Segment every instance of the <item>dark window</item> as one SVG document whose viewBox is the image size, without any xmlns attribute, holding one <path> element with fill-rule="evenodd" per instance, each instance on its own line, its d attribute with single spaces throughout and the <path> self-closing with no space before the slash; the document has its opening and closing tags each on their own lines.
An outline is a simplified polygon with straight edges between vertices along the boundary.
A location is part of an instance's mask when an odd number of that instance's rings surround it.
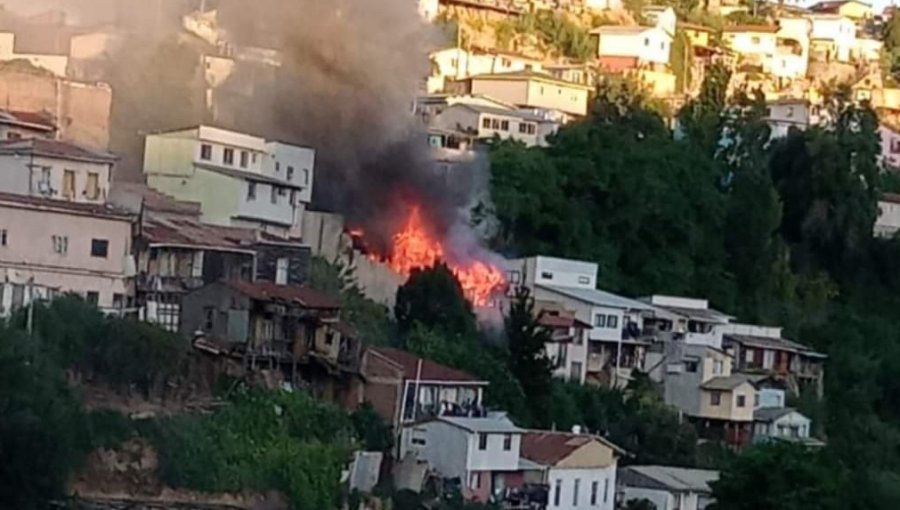
<svg viewBox="0 0 900 510">
<path fill-rule="evenodd" d="M 12 140 L 17 140 L 22 138 L 22 134 L 15 132 L 8 132 L 7 135 L 7 139 Z"/>
<path fill-rule="evenodd" d="M 275 171 L 278 172 L 280 171 L 280 162 L 277 162 L 276 160 L 275 167 Z"/>
<path fill-rule="evenodd" d="M 108 247 L 109 243 L 108 240 L 93 239 L 91 243 L 91 257 L 106 258 L 108 255 Z"/>
<path fill-rule="evenodd" d="M 510 434 L 505 434 L 504 438 L 503 449 L 505 451 L 509 451 L 511 450 L 512 442 L 512 435 Z"/>
<path fill-rule="evenodd" d="M 578 279 L 578 283 L 581 284 L 589 284 L 590 282 L 590 278 L 586 276 L 579 276 Z"/>
<path fill-rule="evenodd" d="M 91 304 L 95 306 L 97 306 L 99 302 L 99 292 L 90 291 L 86 293 L 86 301 Z"/>
<path fill-rule="evenodd" d="M 208 144 L 201 144 L 201 150 L 200 159 L 208 161 L 212 159 L 212 146 Z"/>
<path fill-rule="evenodd" d="M 486 129 L 490 129 L 491 125 L 491 119 L 488 117 L 484 117 L 482 121 L 482 127 Z"/>
<path fill-rule="evenodd" d="M 618 317 L 614 315 L 610 315 L 608 316 L 607 317 L 607 328 L 617 328 L 618 326 Z"/>
<path fill-rule="evenodd" d="M 5 229 L 0 229 L 0 246 L 7 246 L 7 230 Z"/>
<path fill-rule="evenodd" d="M 713 391 L 710 395 L 710 402 L 711 406 L 719 406 L 721 403 L 721 392 L 717 391 Z"/>
<path fill-rule="evenodd" d="M 501 127 L 499 128 L 503 131 L 509 131 L 509 122 L 508 120 L 504 120 L 501 123 Z"/>
<path fill-rule="evenodd" d="M 215 309 L 214 307 L 205 307 L 205 317 L 204 330 L 208 332 L 213 330 L 214 325 Z"/>
<path fill-rule="evenodd" d="M 561 480 L 557 479 L 555 482 L 554 499 L 554 506 L 559 507 L 560 503 L 562 487 Z"/>
<path fill-rule="evenodd" d="M 698 361 L 694 360 L 684 361 L 685 370 L 686 372 L 691 373 L 695 373 L 698 371 L 699 363 Z"/>
<path fill-rule="evenodd" d="M 488 435 L 484 433 L 479 433 L 479 437 L 478 438 L 479 442 L 478 447 L 479 450 L 486 450 L 487 448 L 487 443 Z"/>
<path fill-rule="evenodd" d="M 288 166 L 287 169 L 287 180 L 292 182 L 294 174 L 294 169 L 292 166 Z"/>
<path fill-rule="evenodd" d="M 606 327 L 606 315 L 602 314 L 596 314 L 594 320 L 594 326 L 597 327 L 602 328 Z"/>
<path fill-rule="evenodd" d="M 249 162 L 249 153 L 246 151 L 241 151 L 240 156 L 240 165 L 242 168 L 246 168 L 248 166 Z"/>
<path fill-rule="evenodd" d="M 230 148 L 225 148 L 223 154 L 223 162 L 228 165 L 233 165 L 234 163 L 234 150 Z"/>
<path fill-rule="evenodd" d="M 746 403 L 746 396 L 742 395 L 738 395 L 737 398 L 737 407 L 741 408 L 745 407 Z"/>
<path fill-rule="evenodd" d="M 548 279 L 553 279 L 553 273 L 549 272 L 542 272 L 541 274 L 541 278 Z"/>
<path fill-rule="evenodd" d="M 248 187 L 247 200 L 250 201 L 255 200 L 256 196 L 256 183 L 252 182 L 248 182 Z"/>
<path fill-rule="evenodd" d="M 278 187 L 277 187 L 273 185 L 271 187 L 271 203 L 273 204 L 277 204 L 278 200 Z"/>
<path fill-rule="evenodd" d="M 597 499 L 599 484 L 598 480 L 591 483 L 591 487 L 590 504 L 592 506 L 597 506 Z"/>
</svg>

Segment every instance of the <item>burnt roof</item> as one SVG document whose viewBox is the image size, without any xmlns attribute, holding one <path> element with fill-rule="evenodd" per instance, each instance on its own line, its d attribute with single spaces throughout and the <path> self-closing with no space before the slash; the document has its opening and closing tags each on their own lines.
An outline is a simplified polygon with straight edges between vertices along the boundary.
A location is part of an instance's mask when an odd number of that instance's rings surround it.
<svg viewBox="0 0 900 510">
<path fill-rule="evenodd" d="M 160 215 L 149 212 L 145 217 L 142 227 L 142 237 L 151 244 L 189 246 L 208 249 L 235 250 L 249 250 L 246 245 L 253 242 L 255 233 L 252 229 L 216 226 L 202 223 L 188 216 L 177 217 Z"/>
<path fill-rule="evenodd" d="M 418 375 L 421 380 L 430 381 L 439 381 L 486 385 L 486 382 L 462 371 L 449 367 L 428 359 L 419 357 L 412 353 L 395 348 L 385 347 L 372 348 L 372 350 L 394 362 L 402 368 L 407 379 L 415 379 Z M 419 364 L 421 360 L 421 373 L 419 373 Z"/>
<path fill-rule="evenodd" d="M 50 115 L 43 112 L 37 112 L 21 111 L 0 109 L 0 123 L 16 125 L 23 125 L 45 131 L 49 132 L 54 131 L 56 127 Z"/>
<path fill-rule="evenodd" d="M 339 309 L 341 305 L 338 300 L 308 287 L 291 285 L 279 285 L 272 282 L 255 282 L 225 281 L 225 285 L 257 301 L 283 301 L 300 305 L 306 308 L 317 309 Z"/>
</svg>

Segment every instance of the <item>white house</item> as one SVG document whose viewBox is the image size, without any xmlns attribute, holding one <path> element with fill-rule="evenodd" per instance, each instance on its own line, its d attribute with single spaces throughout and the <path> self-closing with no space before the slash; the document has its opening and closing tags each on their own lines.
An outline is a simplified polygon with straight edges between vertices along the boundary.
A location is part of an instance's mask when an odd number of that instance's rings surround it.
<svg viewBox="0 0 900 510">
<path fill-rule="evenodd" d="M 477 139 L 491 139 L 496 136 L 502 139 L 511 139 L 522 142 L 528 147 L 548 145 L 547 138 L 558 130 L 560 124 L 535 110 L 509 108 L 473 103 L 460 102 L 448 106 L 431 120 L 431 127 L 474 135 Z"/>
<path fill-rule="evenodd" d="M 827 61 L 835 60 L 841 62 L 849 62 L 856 46 L 856 24 L 849 18 L 834 14 L 816 14 L 809 16 L 812 26 L 810 36 L 815 55 Z"/>
<path fill-rule="evenodd" d="M 654 295 L 640 300 L 656 308 L 656 312 L 653 318 L 648 320 L 649 326 L 659 333 L 676 340 L 680 340 L 688 344 L 707 345 L 718 349 L 722 349 L 722 333 L 718 330 L 717 326 L 730 323 L 733 317 L 709 307 L 708 301 L 704 299 L 659 295 Z"/>
<path fill-rule="evenodd" d="M 0 142 L 0 191 L 14 194 L 80 203 L 104 204 L 108 193 L 112 168 L 116 159 L 113 155 L 89 150 L 67 142 L 42 138 L 18 139 L 14 138 Z"/>
<path fill-rule="evenodd" d="M 900 195 L 891 193 L 883 193 L 878 202 L 878 216 L 874 228 L 874 235 L 878 237 L 891 237 L 895 235 L 900 228 Z"/>
<path fill-rule="evenodd" d="M 791 128 L 804 130 L 821 122 L 820 106 L 811 104 L 807 99 L 786 98 L 767 102 L 767 108 L 766 119 L 771 129 L 771 137 L 778 138 L 786 136 Z"/>
<path fill-rule="evenodd" d="M 629 466 L 619 470 L 618 477 L 623 503 L 633 500 L 647 499 L 654 504 L 657 510 L 703 510 L 714 502 L 710 485 L 719 479 L 719 472 L 708 470 L 690 469 L 667 466 Z"/>
<path fill-rule="evenodd" d="M 180 200 L 201 203 L 202 221 L 218 225 L 260 228 L 275 235 L 300 237 L 303 212 L 311 199 L 314 175 L 315 151 L 309 148 L 278 142 L 271 142 L 259 137 L 201 125 L 193 128 L 148 135 L 145 142 L 144 169 L 148 186 Z"/>
<path fill-rule="evenodd" d="M 879 126 L 879 132 L 881 143 L 881 163 L 887 169 L 900 169 L 900 133 L 889 127 L 883 124 Z"/>
<path fill-rule="evenodd" d="M 597 37 L 598 42 L 597 51 L 598 60 L 601 65 L 610 71 L 619 71 L 650 66 L 665 66 L 669 63 L 672 40 L 672 35 L 664 29 L 657 26 L 602 26 L 592 30 L 590 34 Z"/>
<path fill-rule="evenodd" d="M 530 71 L 542 71 L 542 61 L 514 53 L 495 50 L 484 50 L 477 48 L 465 49 L 457 47 L 452 47 L 432 52 L 429 57 L 431 64 L 431 71 L 427 83 L 427 92 L 436 93 L 444 90 L 449 80 L 459 80 L 478 75 Z"/>
<path fill-rule="evenodd" d="M 549 487 L 549 500 L 547 508 L 566 510 L 614 510 L 615 504 L 617 461 L 619 456 L 626 452 L 602 437 L 581 433 L 577 426 L 572 433 L 549 431 L 529 431 L 522 435 L 521 457 L 539 466 L 543 472 L 541 481 Z"/>
<path fill-rule="evenodd" d="M 659 28 L 671 35 L 675 34 L 677 23 L 677 16 L 673 8 L 669 6 L 657 5 L 649 5 L 642 8 L 642 13 L 645 20 L 648 24 Z"/>
<path fill-rule="evenodd" d="M 411 455 L 428 463 L 438 476 L 447 479 L 460 479 L 463 483 L 463 494 L 468 499 L 485 502 L 521 478 L 520 452 L 523 430 L 514 425 L 512 421 L 502 413 L 492 413 L 485 417 L 461 417 L 439 416 L 417 423 L 405 425 L 402 431 L 400 443 L 400 458 Z"/>
<path fill-rule="evenodd" d="M 552 364 L 554 377 L 575 381 L 583 383 L 585 375 L 584 367 L 588 358 L 588 332 L 592 329 L 591 325 L 577 319 L 572 312 L 554 308 L 542 303 L 537 322 L 550 333 L 550 341 L 545 344 L 545 352 Z M 575 362 L 570 365 L 570 360 Z"/>
<path fill-rule="evenodd" d="M 755 410 L 754 415 L 754 441 L 759 442 L 778 440 L 810 445 L 821 444 L 818 440 L 810 437 L 811 429 L 811 420 L 793 408 L 777 407 L 765 407 Z"/>
<path fill-rule="evenodd" d="M 483 95 L 519 107 L 545 110 L 552 112 L 559 112 L 559 119 L 569 119 L 587 115 L 589 108 L 589 101 L 593 88 L 586 85 L 564 81 L 544 72 L 527 71 L 485 74 L 473 76 L 463 81 L 461 86 L 466 93 L 474 95 Z"/>
</svg>

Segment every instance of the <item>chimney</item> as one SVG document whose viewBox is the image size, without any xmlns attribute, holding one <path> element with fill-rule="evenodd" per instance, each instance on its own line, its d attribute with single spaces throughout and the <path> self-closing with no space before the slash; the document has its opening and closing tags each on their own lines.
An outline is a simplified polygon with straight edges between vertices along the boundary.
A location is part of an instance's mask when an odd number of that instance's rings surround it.
<svg viewBox="0 0 900 510">
<path fill-rule="evenodd" d="M 574 425 L 571 430 L 573 434 L 579 435 L 582 433 L 582 429 L 581 425 Z"/>
</svg>

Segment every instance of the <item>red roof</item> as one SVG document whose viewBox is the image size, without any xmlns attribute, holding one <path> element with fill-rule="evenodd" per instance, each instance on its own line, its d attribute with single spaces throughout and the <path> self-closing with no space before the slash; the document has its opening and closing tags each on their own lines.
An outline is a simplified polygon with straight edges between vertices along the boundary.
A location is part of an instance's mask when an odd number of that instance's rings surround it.
<svg viewBox="0 0 900 510">
<path fill-rule="evenodd" d="M 298 304 L 304 307 L 314 309 L 340 309 L 339 301 L 318 291 L 303 286 L 287 285 L 280 285 L 270 282 L 250 282 L 230 281 L 224 283 L 237 291 L 242 293 L 254 300 L 263 301 L 285 301 Z"/>
<path fill-rule="evenodd" d="M 529 431 L 522 435 L 521 448 L 521 456 L 537 463 L 547 466 L 555 465 L 570 455 L 579 448 L 593 441 L 599 442 L 620 454 L 625 453 L 622 449 L 602 437 L 588 434 L 577 434 L 565 432 L 549 431 Z"/>
<path fill-rule="evenodd" d="M 549 328 L 569 328 L 573 327 L 581 329 L 592 329 L 592 326 L 576 318 L 574 314 L 566 313 L 558 313 L 542 312 L 538 319 L 538 323 L 543 326 Z"/>
<path fill-rule="evenodd" d="M 105 204 L 82 203 L 31 196 L 0 192 L 0 201 L 5 202 L 11 202 L 33 207 L 52 208 L 67 213 L 96 216 L 111 219 L 121 219 L 130 220 L 134 217 L 126 211 L 120 210 Z"/>
<path fill-rule="evenodd" d="M 425 358 L 421 358 L 409 352 L 398 349 L 386 347 L 380 347 L 371 349 L 401 366 L 407 379 L 415 379 L 418 373 L 420 379 L 426 381 L 434 381 L 481 384 L 486 386 L 487 383 L 459 370 L 454 369 Z M 421 373 L 418 372 L 421 359 Z"/>
<path fill-rule="evenodd" d="M 0 154 L 28 154 L 92 162 L 111 163 L 115 161 L 115 156 L 107 153 L 96 152 L 68 142 L 38 138 L 33 139 L 11 140 L 0 141 Z"/>
</svg>

